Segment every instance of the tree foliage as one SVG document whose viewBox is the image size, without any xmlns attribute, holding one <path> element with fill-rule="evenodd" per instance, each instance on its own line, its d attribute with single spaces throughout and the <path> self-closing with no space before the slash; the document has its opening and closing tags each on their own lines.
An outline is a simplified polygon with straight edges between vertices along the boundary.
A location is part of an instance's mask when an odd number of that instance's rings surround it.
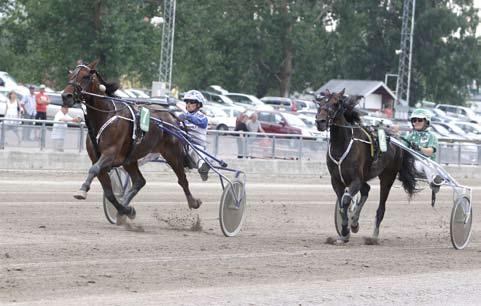
<svg viewBox="0 0 481 306">
<path fill-rule="evenodd" d="M 395 52 L 399 48 L 403 0 L 240 0 L 234 1 L 212 0 L 205 1 L 183 0 L 177 2 L 174 48 L 173 82 L 182 89 L 203 88 L 212 84 L 218 84 L 232 91 L 248 92 L 257 95 L 287 95 L 295 91 L 301 92 L 308 87 L 316 89 L 332 78 L 383 80 L 387 73 L 397 73 L 399 59 Z M 151 81 L 157 79 L 162 28 L 153 26 L 149 21 L 154 16 L 162 16 L 162 0 L 100 0 L 86 1 L 64 0 L 0 0 L 0 70 L 5 70 L 24 82 L 44 82 L 59 89 L 65 85 L 67 67 L 72 68 L 79 58 L 88 62 L 99 57 L 101 71 L 110 78 L 117 78 L 137 86 L 150 87 Z M 422 99 L 459 104 L 464 100 L 473 81 L 478 80 L 481 67 L 480 42 L 476 34 L 479 18 L 471 0 L 440 0 L 436 1 L 417 1 L 413 45 L 411 101 L 418 101 Z"/>
</svg>

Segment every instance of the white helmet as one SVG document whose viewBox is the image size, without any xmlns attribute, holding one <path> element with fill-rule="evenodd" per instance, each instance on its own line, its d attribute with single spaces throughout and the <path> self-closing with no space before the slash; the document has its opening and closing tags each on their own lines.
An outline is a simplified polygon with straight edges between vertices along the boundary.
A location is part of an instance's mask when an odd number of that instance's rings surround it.
<svg viewBox="0 0 481 306">
<path fill-rule="evenodd" d="M 197 101 L 198 105 L 199 103 L 201 108 L 206 101 L 206 100 L 201 92 L 200 92 L 196 90 L 191 90 L 187 92 L 186 92 L 183 98 L 184 103 L 185 102 L 188 100 L 192 100 Z"/>
</svg>

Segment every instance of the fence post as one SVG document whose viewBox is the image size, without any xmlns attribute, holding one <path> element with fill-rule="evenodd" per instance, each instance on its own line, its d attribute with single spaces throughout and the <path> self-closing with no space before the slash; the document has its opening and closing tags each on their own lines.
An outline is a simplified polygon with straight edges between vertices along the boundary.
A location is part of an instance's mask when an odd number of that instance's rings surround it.
<svg viewBox="0 0 481 306">
<path fill-rule="evenodd" d="M 298 156 L 298 160 L 301 160 L 302 159 L 303 149 L 303 136 L 301 135 L 298 140 L 299 142 Z"/>
<path fill-rule="evenodd" d="M 83 123 L 80 123 L 79 130 L 79 139 L 78 146 L 79 152 L 80 154 L 83 150 L 84 128 Z"/>
<path fill-rule="evenodd" d="M 216 130 L 214 140 L 214 150 L 213 155 L 216 156 L 218 155 L 219 138 L 219 134 Z"/>
<path fill-rule="evenodd" d="M 40 149 L 41 151 L 45 149 L 46 145 L 46 126 L 45 122 L 42 122 L 42 124 L 40 136 Z"/>
<path fill-rule="evenodd" d="M 277 136 L 273 135 L 272 140 L 272 147 L 271 158 L 274 159 L 275 159 L 276 155 L 276 137 Z"/>
<path fill-rule="evenodd" d="M 1 127 L 0 144 L 0 149 L 2 149 L 2 151 L 5 147 L 5 123 L 2 119 L 1 123 Z"/>
</svg>

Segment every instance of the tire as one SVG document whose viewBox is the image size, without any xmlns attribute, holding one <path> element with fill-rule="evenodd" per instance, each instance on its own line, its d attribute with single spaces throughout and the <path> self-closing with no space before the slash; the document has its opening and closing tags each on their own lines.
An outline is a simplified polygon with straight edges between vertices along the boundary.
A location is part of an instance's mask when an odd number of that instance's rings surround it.
<svg viewBox="0 0 481 306">
<path fill-rule="evenodd" d="M 221 196 L 219 214 L 219 219 L 221 230 L 226 237 L 232 237 L 238 234 L 241 229 L 246 217 L 246 195 L 244 183 L 238 179 L 234 179 L 231 184 L 227 184 Z M 235 194 L 239 197 L 236 202 Z"/>
<path fill-rule="evenodd" d="M 119 167 L 120 168 L 115 168 L 110 171 L 109 174 L 111 181 L 112 189 L 116 198 L 118 202 L 122 204 L 124 195 L 131 189 L 132 185 L 130 178 L 127 172 L 123 168 Z M 117 220 L 117 210 L 109 200 L 103 195 L 103 206 L 105 215 L 108 221 L 112 224 L 116 224 Z"/>
<path fill-rule="evenodd" d="M 450 227 L 450 231 L 451 241 L 454 248 L 458 250 L 464 249 L 468 245 L 471 234 L 472 218 L 472 206 L 468 197 L 464 196 L 460 196 L 455 202 L 453 206 L 451 214 Z M 465 211 L 469 209 L 469 212 Z"/>
</svg>

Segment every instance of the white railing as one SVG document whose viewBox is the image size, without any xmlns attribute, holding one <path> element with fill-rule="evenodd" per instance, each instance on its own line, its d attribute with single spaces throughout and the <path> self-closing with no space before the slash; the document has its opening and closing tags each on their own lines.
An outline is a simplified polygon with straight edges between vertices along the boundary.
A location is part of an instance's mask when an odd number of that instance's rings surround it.
<svg viewBox="0 0 481 306">
<path fill-rule="evenodd" d="M 236 132 L 230 131 L 209 130 L 207 139 L 209 152 L 221 158 L 250 158 L 300 160 L 325 161 L 328 140 L 324 138 L 307 137 L 299 135 Z M 85 151 L 85 140 L 87 136 L 87 130 L 84 123 L 69 123 L 65 131 L 65 137 L 59 146 L 58 140 L 52 139 L 52 133 L 54 121 L 0 118 L 0 150 L 16 150 L 81 152 Z M 477 165 L 481 164 L 481 143 L 467 140 L 460 141 L 441 138 L 439 142 L 439 149 L 437 153 L 437 161 L 442 164 L 470 164 Z"/>
</svg>

